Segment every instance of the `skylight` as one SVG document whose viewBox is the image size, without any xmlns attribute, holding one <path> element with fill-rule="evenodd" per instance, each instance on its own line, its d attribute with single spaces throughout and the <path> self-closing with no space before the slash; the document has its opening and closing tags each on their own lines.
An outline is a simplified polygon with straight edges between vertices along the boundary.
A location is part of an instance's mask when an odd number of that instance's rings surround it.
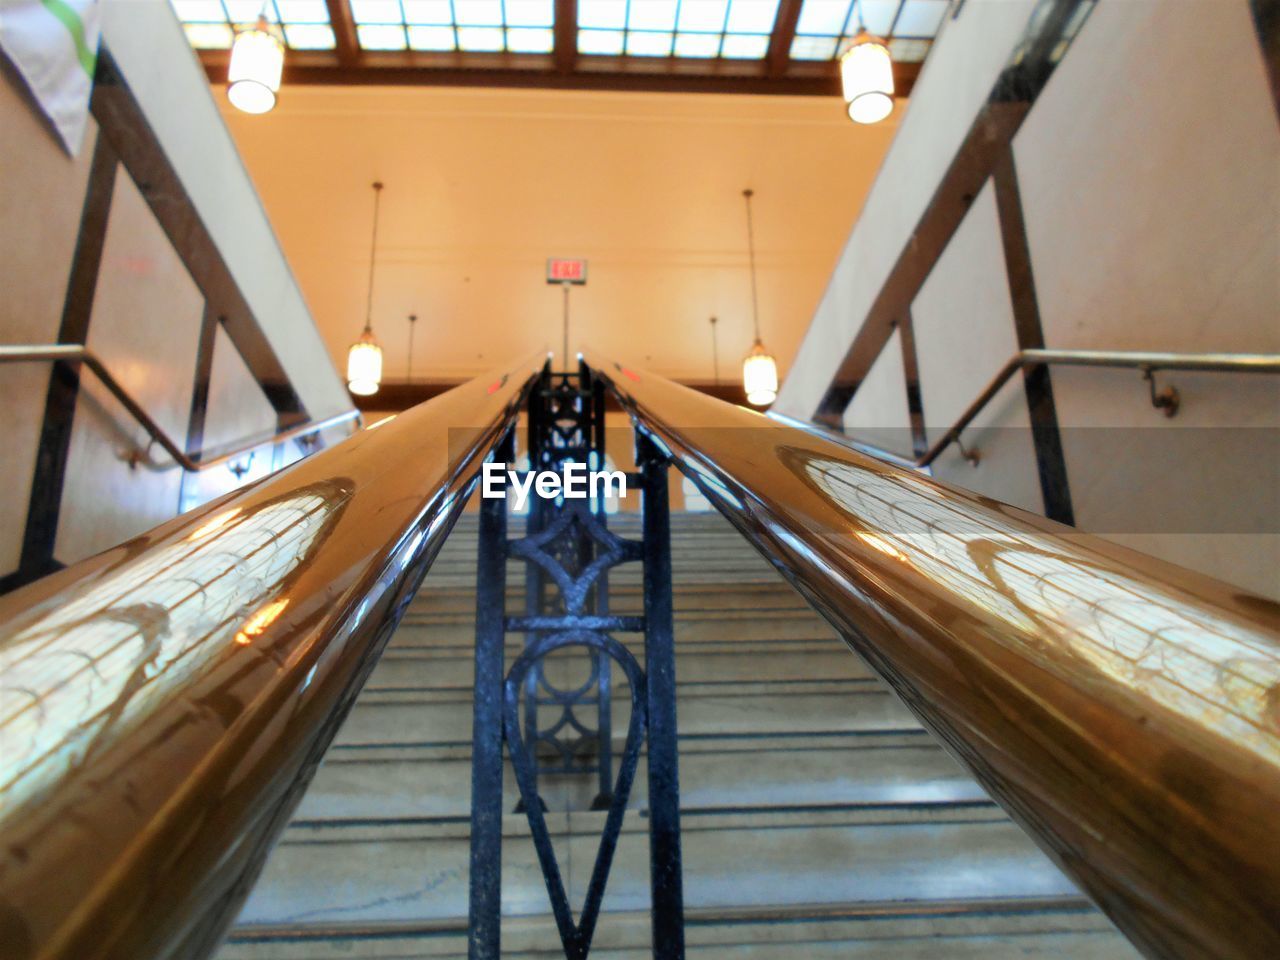
<svg viewBox="0 0 1280 960">
<path fill-rule="evenodd" d="M 578 0 L 578 51 L 583 54 L 598 55 L 760 60 L 766 55 L 777 12 L 778 0 Z"/>
<path fill-rule="evenodd" d="M 791 58 L 797 60 L 831 60 L 837 57 L 864 25 L 868 32 L 887 40 L 895 62 L 912 63 L 924 60 L 946 14 L 950 0 L 804 0 L 790 52 Z"/>
<path fill-rule="evenodd" d="M 393 50 L 548 53 L 554 46 L 554 0 L 349 0 L 359 44 L 365 50 Z"/>
<path fill-rule="evenodd" d="M 236 30 L 251 28 L 264 8 L 263 0 L 170 0 L 192 46 L 198 49 L 229 49 Z M 283 39 L 291 49 L 330 50 L 336 45 L 325 0 L 268 0 L 264 9 L 268 20 L 282 29 Z"/>
</svg>

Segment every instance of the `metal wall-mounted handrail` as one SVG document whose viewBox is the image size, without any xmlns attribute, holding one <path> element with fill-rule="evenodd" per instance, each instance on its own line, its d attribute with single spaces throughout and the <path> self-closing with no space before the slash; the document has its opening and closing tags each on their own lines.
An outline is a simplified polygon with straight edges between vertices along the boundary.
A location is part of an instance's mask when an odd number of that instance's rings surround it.
<svg viewBox="0 0 1280 960">
<path fill-rule="evenodd" d="M 950 428 L 920 456 L 911 460 L 854 442 L 868 452 L 900 464 L 905 462 L 918 469 L 928 468 L 951 444 L 958 442 L 962 432 L 1018 370 L 1044 365 L 1128 368 L 1141 370 L 1149 385 L 1152 404 L 1170 417 L 1178 411 L 1180 397 L 1173 387 L 1157 392 L 1154 380 L 1154 373 L 1164 370 L 1280 374 L 1280 354 L 1190 353 L 1051 349 L 1025 349 L 1013 355 L 1000 369 Z M 972 451 L 965 451 L 966 458 L 975 459 Z M 794 426 L 807 426 L 788 417 Z"/>
<path fill-rule="evenodd" d="M 483 461 L 511 428 L 545 354 L 471 381 L 265 479 L 181 516 L 136 539 L 0 598 L 0 911 L 4 960 L 202 959 L 216 948 L 409 601 L 466 502 Z"/>
<path fill-rule="evenodd" d="M 588 355 L 587 360 L 628 412 L 706 496 L 837 629 L 1004 808 L 1146 954 L 1163 958 L 1280 956 L 1280 837 L 1274 817 L 1280 806 L 1280 605 L 971 492 L 963 491 L 640 371 Z"/>
<path fill-rule="evenodd" d="M 173 460 L 173 464 L 155 463 L 143 453 L 136 459 L 155 469 L 165 469 L 177 465 L 189 472 L 202 472 L 238 459 L 261 446 L 301 438 L 361 417 L 360 411 L 354 409 L 317 421 L 310 421 L 258 439 L 240 444 L 228 451 L 205 458 L 198 453 L 189 454 L 150 416 L 109 371 L 98 357 L 84 345 L 72 344 L 48 345 L 0 345 L 0 363 L 34 362 L 43 361 L 76 363 L 88 367 L 147 433 L 153 442 L 159 444 Z"/>
</svg>

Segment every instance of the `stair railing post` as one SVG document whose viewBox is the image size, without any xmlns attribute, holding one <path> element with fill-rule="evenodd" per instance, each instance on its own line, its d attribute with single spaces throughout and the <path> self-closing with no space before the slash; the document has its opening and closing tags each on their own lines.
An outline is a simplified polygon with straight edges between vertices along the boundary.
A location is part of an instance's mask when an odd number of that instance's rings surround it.
<svg viewBox="0 0 1280 960">
<path fill-rule="evenodd" d="M 501 884 L 501 858 L 503 803 L 503 706 L 507 532 L 507 504 L 505 498 L 480 499 L 473 724 L 469 916 L 469 960 L 500 960 Z M 514 432 L 509 432 L 494 454 L 496 461 L 510 464 L 514 459 Z"/>
<path fill-rule="evenodd" d="M 647 683 L 648 741 L 648 786 L 649 796 L 653 955 L 656 960 L 677 960 L 684 957 L 682 866 L 680 828 L 672 576 L 669 519 L 668 457 L 647 437 L 637 432 L 637 451 L 642 473 L 643 512 L 645 652 Z"/>
</svg>

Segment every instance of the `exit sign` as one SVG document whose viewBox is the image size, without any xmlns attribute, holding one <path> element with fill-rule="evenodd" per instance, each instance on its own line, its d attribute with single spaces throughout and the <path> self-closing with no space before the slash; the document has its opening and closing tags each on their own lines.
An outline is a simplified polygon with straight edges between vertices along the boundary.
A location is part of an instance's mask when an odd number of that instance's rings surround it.
<svg viewBox="0 0 1280 960">
<path fill-rule="evenodd" d="M 564 284 L 585 285 L 587 280 L 587 261 L 583 259 L 549 258 L 547 262 L 547 284 Z"/>
</svg>

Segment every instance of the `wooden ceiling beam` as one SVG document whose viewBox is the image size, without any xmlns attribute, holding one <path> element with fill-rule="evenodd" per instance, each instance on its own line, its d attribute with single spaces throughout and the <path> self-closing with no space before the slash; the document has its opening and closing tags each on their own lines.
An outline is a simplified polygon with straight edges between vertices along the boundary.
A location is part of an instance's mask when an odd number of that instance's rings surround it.
<svg viewBox="0 0 1280 960">
<path fill-rule="evenodd" d="M 337 59 L 340 65 L 347 68 L 355 67 L 361 60 L 361 50 L 348 0 L 326 0 L 330 21 L 335 37 Z"/>
<path fill-rule="evenodd" d="M 564 76 L 573 72 L 577 59 L 577 0 L 555 0 L 554 55 L 556 71 Z"/>
<path fill-rule="evenodd" d="M 790 64 L 790 52 L 801 10 L 802 0 L 781 0 L 766 57 L 766 72 L 768 76 L 776 78 L 784 75 Z"/>
</svg>

